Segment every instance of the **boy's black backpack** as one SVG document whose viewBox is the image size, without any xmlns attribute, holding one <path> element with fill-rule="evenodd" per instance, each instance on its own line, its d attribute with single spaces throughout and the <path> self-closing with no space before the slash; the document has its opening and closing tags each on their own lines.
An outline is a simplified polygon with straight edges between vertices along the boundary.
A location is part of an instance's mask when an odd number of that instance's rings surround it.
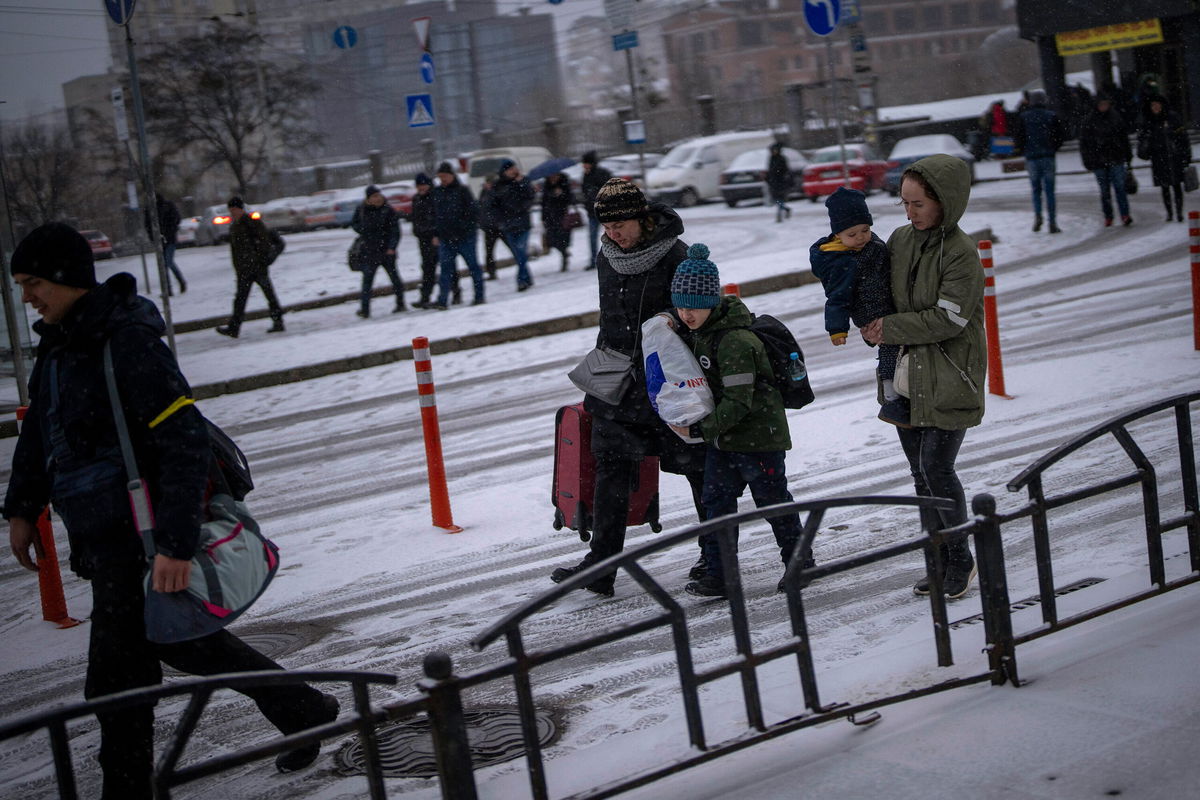
<svg viewBox="0 0 1200 800">
<path fill-rule="evenodd" d="M 794 336 L 787 326 L 773 316 L 751 314 L 751 323 L 747 328 L 763 342 L 774 376 L 773 383 L 780 392 L 784 407 L 790 409 L 801 409 L 815 399 L 808 375 L 801 381 L 794 381 L 790 374 L 790 353 L 797 353 L 802 364 L 804 363 L 804 355 Z M 718 332 L 714 345 L 714 353 L 719 350 L 722 338 L 729 328 Z"/>
<path fill-rule="evenodd" d="M 271 265 L 286 248 L 286 243 L 283 237 L 276 230 L 268 229 L 268 233 L 270 245 L 270 250 L 267 256 L 267 266 Z"/>
</svg>

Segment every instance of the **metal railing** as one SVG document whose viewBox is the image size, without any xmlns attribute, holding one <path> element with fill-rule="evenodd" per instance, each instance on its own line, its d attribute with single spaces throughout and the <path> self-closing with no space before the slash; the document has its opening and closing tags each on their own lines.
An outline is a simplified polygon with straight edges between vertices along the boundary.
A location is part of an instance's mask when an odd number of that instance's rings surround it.
<svg viewBox="0 0 1200 800">
<path fill-rule="evenodd" d="M 1007 523 L 1026 517 L 1031 521 L 1044 626 L 1015 637 L 1015 644 L 1024 643 L 1181 586 L 1200 580 L 1200 502 L 1198 498 L 1196 456 L 1191 425 L 1190 405 L 1200 401 L 1200 392 L 1191 392 L 1166 399 L 1107 421 L 1049 452 L 1024 470 L 1006 485 L 1010 492 L 1028 491 L 1028 503 L 1015 511 L 998 516 L 998 523 Z M 1140 486 L 1150 581 L 1157 587 L 1064 619 L 1058 618 L 1048 511 L 1131 486 Z M 1159 482 L 1156 469 L 1129 429 L 1133 423 L 1168 410 L 1174 414 L 1184 509 L 1180 515 L 1164 520 L 1158 497 Z M 1046 472 L 1086 446 L 1111 436 L 1130 460 L 1130 471 L 1096 484 L 1048 496 L 1045 487 L 1044 477 Z M 1162 537 L 1164 532 L 1186 528 L 1191 573 L 1172 582 L 1166 579 Z M 1110 464 L 1114 472 L 1121 467 Z"/>
<path fill-rule="evenodd" d="M 633 547 L 573 576 L 504 617 L 474 638 L 471 644 L 480 651 L 503 637 L 508 657 L 493 666 L 455 676 L 449 654 L 433 653 L 425 659 L 422 697 L 377 711 L 369 708 L 366 683 L 396 683 L 396 677 L 369 673 L 277 672 L 231 675 L 133 691 L 36 715 L 32 718 L 0 726 L 0 740 L 41 728 L 49 729 L 62 798 L 75 798 L 65 725 L 68 720 L 174 694 L 192 693 L 192 700 L 155 770 L 161 798 L 168 798 L 169 787 L 353 729 L 362 737 L 372 798 L 385 797 L 374 728 L 386 720 L 422 712 L 427 713 L 444 799 L 474 800 L 477 796 L 463 705 L 463 691 L 494 681 L 511 679 L 521 724 L 531 795 L 537 800 L 549 798 L 536 717 L 532 672 L 536 668 L 657 629 L 670 630 L 691 752 L 676 760 L 573 795 L 574 800 L 608 798 L 786 733 L 841 718 L 863 726 L 876 721 L 880 707 L 980 682 L 1019 685 L 1016 646 L 1125 606 L 1200 581 L 1200 508 L 1190 406 L 1200 400 L 1200 391 L 1167 399 L 1103 423 L 1042 457 L 1007 484 L 1010 491 L 1028 490 L 1030 502 L 1015 511 L 999 514 L 993 497 L 979 494 L 972 501 L 973 518 L 957 526 L 805 569 L 801 561 L 829 509 L 890 506 L 941 509 L 953 507 L 947 499 L 879 496 L 823 499 L 776 505 L 705 522 Z M 929 604 L 938 666 L 953 664 L 947 608 L 941 585 L 943 544 L 971 537 L 978 562 L 987 669 L 863 702 L 826 702 L 821 700 L 804 602 L 805 591 L 815 581 L 889 560 L 923 553 L 930 584 Z M 1140 485 L 1153 588 L 1060 620 L 1056 609 L 1048 512 L 1116 489 Z M 178 769 L 177 759 L 212 689 L 259 683 L 340 679 L 354 683 L 356 710 L 354 717 Z M 716 534 L 721 549 L 736 656 L 701 670 L 694 663 L 684 609 L 641 565 L 647 557 L 705 535 Z M 756 651 L 752 641 L 732 525 L 793 513 L 803 514 L 801 537 L 783 577 L 791 634 L 783 641 Z M 540 649 L 527 646 L 521 625 L 566 595 L 618 569 L 627 572 L 657 606 L 657 612 L 566 644 Z M 1031 518 L 1044 626 L 1014 636 L 1001 526 L 1025 517 Z M 1184 509 L 1179 516 L 1162 519 L 1155 467 L 1131 432 L 1132 423 L 1168 410 L 1174 414 Z M 1044 491 L 1043 473 L 1088 444 L 1112 435 L 1132 462 L 1133 472 L 1050 497 Z M 698 692 L 703 685 L 735 675 L 740 681 L 748 731 L 713 745 L 706 736 Z M 795 714 L 771 725 L 765 722 L 757 670 L 782 658 L 795 658 L 800 679 L 802 705 Z M 1162 533 L 1186 528 L 1191 573 L 1169 582 L 1164 575 Z"/>
<path fill-rule="evenodd" d="M 0 725 L 0 741 L 45 729 L 49 734 L 59 795 L 62 800 L 75 800 L 78 796 L 66 725 L 73 720 L 157 703 L 160 699 L 189 694 L 190 699 L 155 766 L 153 780 L 155 796 L 159 800 L 170 800 L 170 788 L 334 736 L 354 732 L 359 735 L 366 763 L 371 799 L 385 799 L 376 733 L 377 726 L 391 717 L 388 712 L 370 708 L 368 684 L 394 685 L 398 679 L 395 675 L 354 671 L 301 671 L 270 670 L 239 673 L 184 680 L 169 684 L 134 689 L 41 712 Z M 327 682 L 350 683 L 353 693 L 355 710 L 345 718 L 288 735 L 238 751 L 216 756 L 180 767 L 178 761 L 215 690 L 294 684 L 307 682 Z M 423 699 L 393 709 L 390 713 L 420 710 L 425 704 Z"/>
</svg>

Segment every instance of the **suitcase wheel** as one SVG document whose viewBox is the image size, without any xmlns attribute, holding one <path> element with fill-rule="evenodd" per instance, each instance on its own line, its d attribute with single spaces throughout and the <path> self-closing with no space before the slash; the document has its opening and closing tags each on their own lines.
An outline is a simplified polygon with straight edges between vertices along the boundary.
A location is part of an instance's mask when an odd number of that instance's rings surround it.
<svg viewBox="0 0 1200 800">
<path fill-rule="evenodd" d="M 591 536 L 590 532 L 585 529 L 579 529 L 579 535 L 581 542 L 588 542 L 591 540 Z"/>
<path fill-rule="evenodd" d="M 555 530 L 561 530 L 564 525 L 564 519 L 561 510 L 556 509 L 554 519 L 552 524 Z"/>
<path fill-rule="evenodd" d="M 658 533 L 662 531 L 662 527 L 661 523 L 657 521 L 654 521 L 650 523 L 651 532 Z"/>
</svg>

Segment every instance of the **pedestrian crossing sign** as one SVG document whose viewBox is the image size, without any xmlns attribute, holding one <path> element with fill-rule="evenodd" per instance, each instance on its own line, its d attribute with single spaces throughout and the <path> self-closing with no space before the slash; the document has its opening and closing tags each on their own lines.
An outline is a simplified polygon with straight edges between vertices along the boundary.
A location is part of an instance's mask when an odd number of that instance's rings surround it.
<svg viewBox="0 0 1200 800">
<path fill-rule="evenodd" d="M 435 125 L 433 110 L 432 98 L 430 94 L 407 95 L 407 110 L 409 127 L 415 128 Z"/>
</svg>

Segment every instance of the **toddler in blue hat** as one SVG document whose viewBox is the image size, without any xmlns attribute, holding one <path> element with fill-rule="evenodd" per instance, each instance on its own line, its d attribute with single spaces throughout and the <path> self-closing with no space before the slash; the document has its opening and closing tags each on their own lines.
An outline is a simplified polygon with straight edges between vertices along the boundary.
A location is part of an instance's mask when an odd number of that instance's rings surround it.
<svg viewBox="0 0 1200 800">
<path fill-rule="evenodd" d="M 834 346 L 846 344 L 850 322 L 859 328 L 880 317 L 897 313 L 892 296 L 890 260 L 886 244 L 871 230 L 873 219 L 861 191 L 840 187 L 824 202 L 829 212 L 831 234 L 818 240 L 810 247 L 810 263 L 813 274 L 821 280 L 826 295 L 825 326 Z M 882 385 L 884 400 L 879 413 L 879 419 L 902 428 L 911 428 L 909 402 L 898 393 L 894 384 L 895 372 L 901 349 L 899 345 L 880 344 L 878 348 L 877 372 Z"/>
</svg>

